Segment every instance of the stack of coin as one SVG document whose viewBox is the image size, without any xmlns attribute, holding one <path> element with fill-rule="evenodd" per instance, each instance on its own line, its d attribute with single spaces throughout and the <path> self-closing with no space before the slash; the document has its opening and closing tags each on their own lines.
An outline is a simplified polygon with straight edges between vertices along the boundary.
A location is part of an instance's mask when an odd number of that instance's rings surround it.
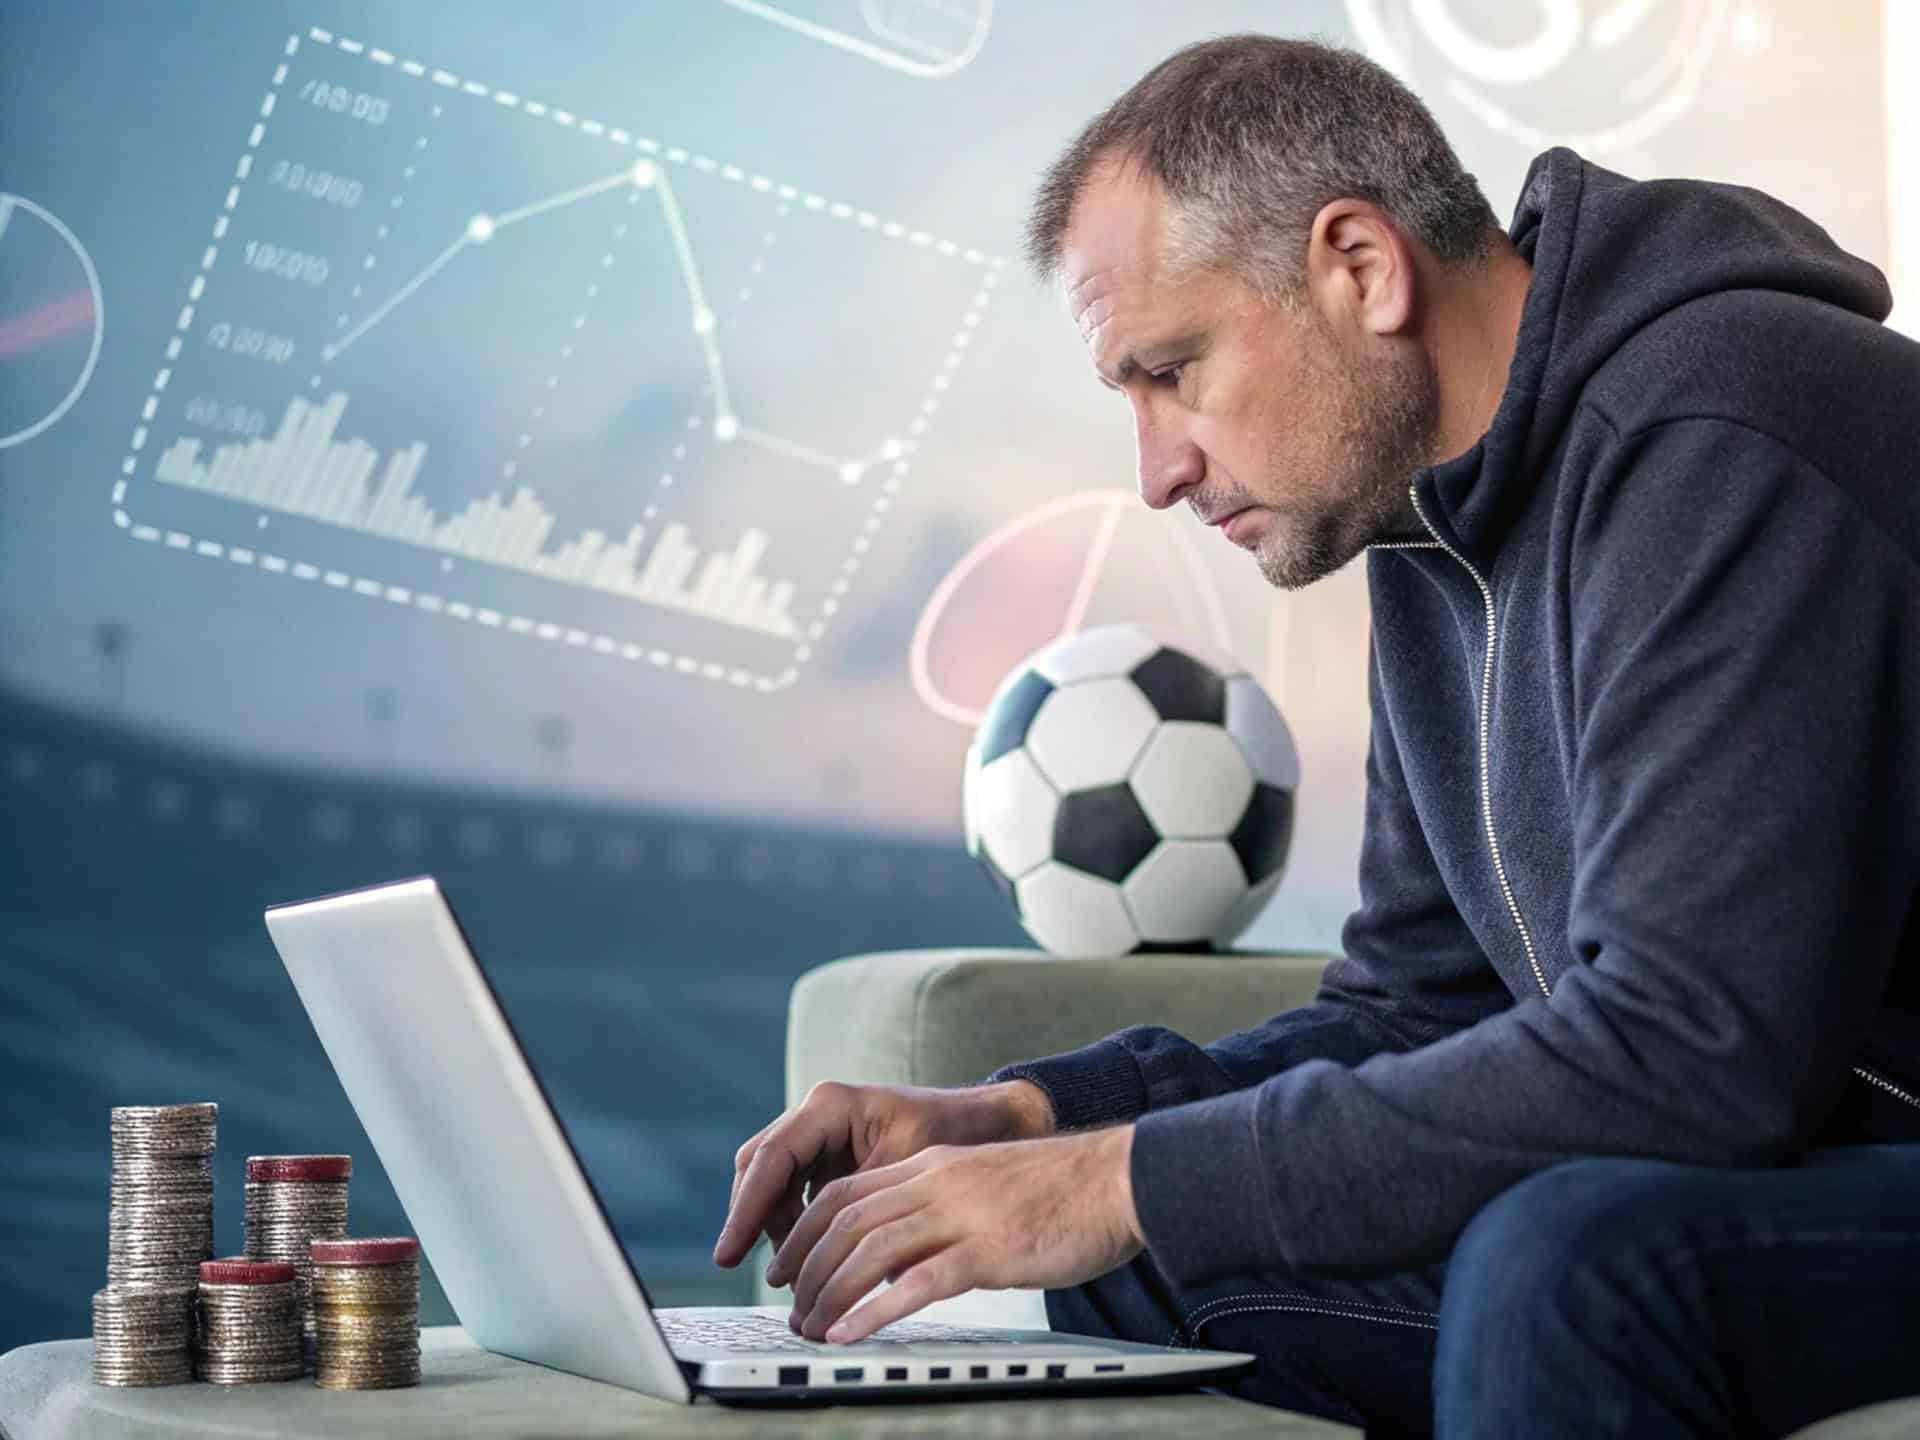
<svg viewBox="0 0 1920 1440">
<path fill-rule="evenodd" d="M 245 1254 L 248 1259 L 285 1261 L 293 1264 L 302 1312 L 303 1335 L 310 1343 L 315 1337 L 315 1324 L 309 1280 L 310 1262 L 309 1246 L 312 1239 L 339 1239 L 346 1234 L 351 1157 L 346 1155 L 314 1155 L 306 1156 L 249 1156 L 245 1192 Z"/>
<path fill-rule="evenodd" d="M 213 1188 L 210 1161 L 215 1146 L 217 1105 L 209 1103 L 159 1106 L 124 1106 L 111 1109 L 112 1171 L 110 1185 L 108 1285 L 147 1284 L 175 1290 L 192 1290 L 197 1280 L 197 1266 L 213 1254 Z"/>
<path fill-rule="evenodd" d="M 195 1374 L 198 1378 L 227 1385 L 294 1379 L 303 1373 L 299 1311 L 294 1268 L 285 1262 L 237 1259 L 209 1260 L 200 1265 L 196 1305 Z"/>
<path fill-rule="evenodd" d="M 315 1240 L 311 1246 L 311 1287 L 316 1319 L 315 1384 L 340 1391 L 397 1388 L 420 1382 L 420 1353 L 418 1337 L 419 1246 L 411 1236 L 373 1239 Z"/>
<path fill-rule="evenodd" d="M 94 1383 L 112 1386 L 151 1386 L 183 1383 L 192 1379 L 192 1343 L 193 1291 L 148 1285 L 114 1285 L 95 1293 L 92 1304 L 94 1339 L 92 1369 Z"/>
</svg>

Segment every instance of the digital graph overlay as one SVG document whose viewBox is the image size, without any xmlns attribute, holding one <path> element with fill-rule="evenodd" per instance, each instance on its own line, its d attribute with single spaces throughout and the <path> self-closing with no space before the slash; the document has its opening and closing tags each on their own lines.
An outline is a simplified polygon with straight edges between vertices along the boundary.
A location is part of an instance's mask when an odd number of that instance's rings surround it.
<svg viewBox="0 0 1920 1440">
<path fill-rule="evenodd" d="M 767 692 L 793 683 L 846 599 L 990 301 L 1006 261 L 764 175 L 435 68 L 319 28 L 286 41 L 113 487 L 113 521 L 135 539 L 445 616 Z M 871 396 L 839 435 L 795 431 L 820 408 L 770 392 L 739 326 L 778 242 L 830 222 L 863 244 L 886 246 L 956 283 L 961 323 L 944 346 L 931 342 L 925 384 L 900 398 L 894 425 L 873 421 Z M 470 436 L 429 434 L 447 416 L 396 417 L 385 350 L 446 326 L 435 299 L 518 227 L 564 226 L 571 214 L 599 252 L 583 291 L 541 275 L 558 292 L 526 311 L 542 321 L 575 311 L 530 408 L 513 398 L 480 411 L 520 411 L 501 453 L 479 466 Z M 540 487 L 537 443 L 566 389 L 605 377 L 574 356 L 595 304 L 619 297 L 617 265 L 647 236 L 670 261 L 678 335 L 691 367 L 650 495 L 633 497 L 629 469 L 590 480 L 591 498 L 630 510 L 624 523 L 571 525 Z M 447 226 L 448 175 L 431 173 L 429 145 L 444 147 L 465 116 L 511 114 L 568 148 L 559 163 L 594 167 L 594 177 L 542 195 L 466 210 Z M 634 603 L 629 635 L 529 613 L 526 589 L 487 605 L 486 574 L 504 570 Z M 844 551 L 790 541 L 745 495 L 752 482 L 797 493 L 802 474 L 843 497 Z M 442 557 L 430 584 L 413 569 L 383 577 L 355 574 L 335 552 L 293 555 L 319 525 Z M 737 294 L 714 299 L 718 260 L 711 217 L 725 208 L 709 192 L 725 192 L 762 232 Z M 134 503 L 169 493 L 233 502 L 253 515 L 135 516 Z M 733 538 L 714 543 L 727 516 L 661 517 L 662 506 L 693 495 L 722 500 L 743 487 Z M 679 171 L 700 179 L 706 249 L 673 184 Z M 786 647 L 752 655 L 705 636 L 724 632 Z M 325 221 L 288 236 L 287 207 Z M 308 527 L 261 544 L 284 515 Z M 570 243 L 558 229 L 542 231 L 542 254 Z M 791 574 L 786 555 L 815 563 L 813 574 Z M 329 153 L 330 125 L 353 142 Z M 649 621 L 682 616 L 670 634 Z"/>
<path fill-rule="evenodd" d="M 806 10 L 821 8 L 801 0 L 774 4 L 764 0 L 721 0 L 736 9 L 897 72 L 925 79 L 945 78 L 965 67 L 979 54 L 992 23 L 993 0 L 860 0 L 859 12 L 867 33 L 862 35 L 809 16 Z"/>
</svg>

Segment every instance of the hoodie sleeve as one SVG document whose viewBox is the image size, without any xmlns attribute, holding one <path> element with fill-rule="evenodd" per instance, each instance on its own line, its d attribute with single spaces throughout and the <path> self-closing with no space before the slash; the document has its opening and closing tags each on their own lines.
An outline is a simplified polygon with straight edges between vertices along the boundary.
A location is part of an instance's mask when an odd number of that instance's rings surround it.
<svg viewBox="0 0 1920 1440">
<path fill-rule="evenodd" d="M 1377 1272 L 1439 1260 L 1479 1207 L 1527 1174 L 1579 1155 L 1637 1155 L 1705 1165 L 1762 1166 L 1790 1160 L 1837 1097 L 1882 991 L 1920 861 L 1907 815 L 1919 779 L 1907 731 L 1919 700 L 1912 620 L 1920 599 L 1913 561 L 1857 511 L 1843 489 L 1772 438 L 1728 421 L 1686 418 L 1631 436 L 1590 479 L 1568 547 L 1576 756 L 1573 802 L 1575 871 L 1565 952 L 1547 957 L 1554 988 L 1431 1045 L 1354 1064 L 1313 1059 L 1250 1088 L 1144 1115 L 1132 1148 L 1132 1183 L 1144 1230 L 1156 1259 L 1183 1284 L 1254 1270 Z M 1209 1224 L 1200 1197 L 1235 1196 L 1233 1225 Z"/>
<path fill-rule="evenodd" d="M 1452 903 L 1408 796 L 1390 726 L 1384 721 L 1376 654 L 1369 664 L 1369 692 L 1374 716 L 1367 765 L 1366 808 L 1360 869 L 1361 905 L 1343 930 L 1343 955 L 1331 961 L 1315 1000 L 1203 1047 L 1161 1026 L 1138 1025 L 1067 1054 L 1005 1067 L 990 1079 L 1029 1079 L 1047 1093 L 1062 1130 L 1131 1119 L 1143 1113 L 1242 1090 L 1312 1059 L 1354 1067 L 1375 1054 L 1410 1050 L 1454 1033 L 1512 1002 Z"/>
</svg>

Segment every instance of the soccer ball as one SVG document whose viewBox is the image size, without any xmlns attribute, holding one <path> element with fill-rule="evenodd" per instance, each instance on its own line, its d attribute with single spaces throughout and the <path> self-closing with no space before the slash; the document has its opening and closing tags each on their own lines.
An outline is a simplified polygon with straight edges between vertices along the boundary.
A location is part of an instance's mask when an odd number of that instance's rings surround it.
<svg viewBox="0 0 1920 1440">
<path fill-rule="evenodd" d="M 966 843 L 1034 940 L 1051 953 L 1088 956 L 1225 946 L 1246 929 L 1278 888 L 1289 845 L 1300 762 L 1288 726 L 1256 679 L 1227 658 L 1143 625 L 1093 627 L 1056 640 L 1011 672 L 990 702 L 966 757 L 962 791 Z"/>
</svg>

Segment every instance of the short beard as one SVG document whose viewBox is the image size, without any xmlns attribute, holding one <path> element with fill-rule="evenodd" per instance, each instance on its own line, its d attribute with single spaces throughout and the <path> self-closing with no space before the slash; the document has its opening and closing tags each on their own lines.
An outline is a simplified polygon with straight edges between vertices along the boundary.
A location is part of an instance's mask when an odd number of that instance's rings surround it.
<svg viewBox="0 0 1920 1440">
<path fill-rule="evenodd" d="M 1353 358 L 1341 350 L 1329 327 L 1310 305 L 1301 311 L 1317 322 L 1325 358 L 1322 393 L 1330 398 L 1329 415 L 1337 449 L 1346 461 L 1337 506 L 1299 517 L 1296 534 L 1270 536 L 1277 544 L 1256 546 L 1256 560 L 1267 583 L 1284 590 L 1298 590 L 1336 572 L 1372 544 L 1385 539 L 1425 533 L 1409 494 L 1412 474 L 1430 462 L 1438 430 L 1438 388 L 1430 371 L 1415 354 Z"/>
</svg>

